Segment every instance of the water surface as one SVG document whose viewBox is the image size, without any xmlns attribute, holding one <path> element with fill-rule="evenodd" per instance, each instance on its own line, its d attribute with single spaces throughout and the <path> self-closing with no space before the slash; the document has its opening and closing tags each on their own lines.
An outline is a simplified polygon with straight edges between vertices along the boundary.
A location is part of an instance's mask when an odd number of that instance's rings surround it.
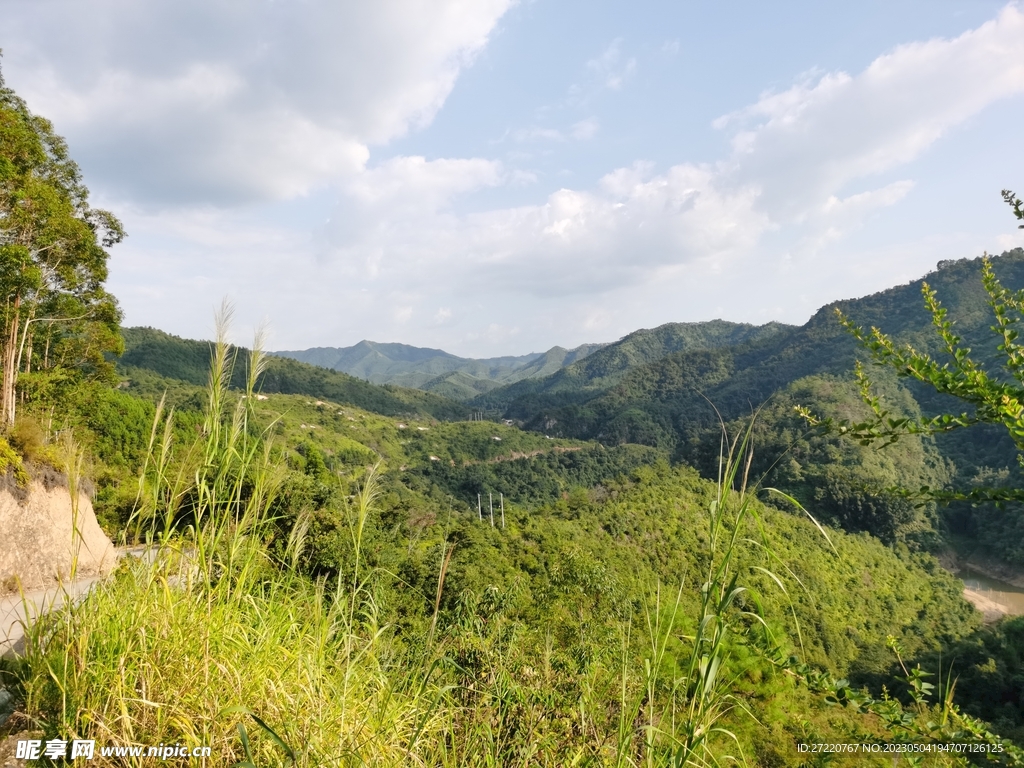
<svg viewBox="0 0 1024 768">
<path fill-rule="evenodd" d="M 964 583 L 965 588 L 973 590 L 980 593 L 991 600 L 1006 607 L 1009 615 L 1024 615 L 1024 589 L 989 577 L 967 568 L 963 568 L 958 575 Z"/>
</svg>

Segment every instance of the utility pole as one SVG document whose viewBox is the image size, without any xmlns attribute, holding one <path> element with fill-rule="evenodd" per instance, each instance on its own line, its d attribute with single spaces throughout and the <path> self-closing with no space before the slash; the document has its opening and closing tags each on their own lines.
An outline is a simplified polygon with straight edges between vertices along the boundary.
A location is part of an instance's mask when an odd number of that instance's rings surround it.
<svg viewBox="0 0 1024 768">
<path fill-rule="evenodd" d="M 504 493 L 500 494 L 501 514 L 501 527 L 504 531 L 505 527 L 505 520 L 504 509 L 503 498 L 503 494 Z"/>
<path fill-rule="evenodd" d="M 493 494 L 489 493 L 490 517 L 490 521 L 492 529 L 494 526 L 493 503 Z"/>
<path fill-rule="evenodd" d="M 478 493 L 478 518 L 481 522 L 482 520 L 482 511 L 481 494 Z"/>
</svg>

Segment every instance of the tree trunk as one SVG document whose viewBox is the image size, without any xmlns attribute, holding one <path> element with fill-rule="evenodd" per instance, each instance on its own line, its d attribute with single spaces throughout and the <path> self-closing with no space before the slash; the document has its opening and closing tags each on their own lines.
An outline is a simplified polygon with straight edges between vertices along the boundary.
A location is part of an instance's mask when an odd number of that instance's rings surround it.
<svg viewBox="0 0 1024 768">
<path fill-rule="evenodd" d="M 16 405 L 15 388 L 18 370 L 19 336 L 19 310 L 22 298 L 18 295 L 15 299 L 2 353 L 3 361 L 2 389 L 0 387 L 0 425 L 5 430 L 14 424 Z"/>
</svg>

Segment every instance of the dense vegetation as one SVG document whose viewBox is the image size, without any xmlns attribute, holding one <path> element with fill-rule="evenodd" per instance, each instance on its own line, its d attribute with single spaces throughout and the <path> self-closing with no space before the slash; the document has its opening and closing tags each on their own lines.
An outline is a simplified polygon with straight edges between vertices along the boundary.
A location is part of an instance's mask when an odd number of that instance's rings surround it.
<svg viewBox="0 0 1024 768">
<path fill-rule="evenodd" d="M 260 765 L 286 755 L 304 766 L 337 759 L 378 764 L 560 765 L 582 760 L 598 764 L 714 764 L 729 753 L 764 764 L 796 763 L 801 741 L 995 739 L 947 704 L 913 703 L 913 675 L 907 707 L 861 694 L 833 679 L 844 672 L 887 676 L 897 647 L 904 656 L 931 653 L 969 639 L 978 622 L 956 583 L 929 556 L 891 550 L 870 536 L 820 532 L 812 522 L 716 487 L 685 468 L 673 468 L 638 449 L 610 450 L 558 442 L 485 423 L 408 423 L 291 396 L 255 398 L 256 366 L 242 395 L 227 389 L 231 371 L 215 376 L 197 436 L 152 456 L 136 525 L 164 541 L 153 563 L 128 561 L 117 577 L 78 605 L 37 624 L 26 657 L 8 672 L 44 735 L 102 735 L 119 743 L 209 744 L 224 762 L 249 756 Z M 479 480 L 508 483 L 500 469 L 535 460 L 562 478 L 568 490 L 506 503 L 504 526 L 480 520 L 468 500 L 444 492 L 434 480 L 465 485 L 476 467 L 494 468 Z M 366 457 L 341 455 L 339 430 L 374 444 L 373 453 L 410 462 L 375 478 L 359 467 Z M 447 463 L 422 453 L 447 446 Z M 217 371 L 230 354 L 221 346 Z M 829 707 L 828 695 L 848 705 Z M 339 414 L 341 430 L 327 429 Z"/>
<path fill-rule="evenodd" d="M 609 760 L 621 723 L 611 716 L 621 704 L 621 684 L 637 696 L 645 655 L 642 630 L 623 649 L 622 638 L 644 623 L 653 592 L 684 588 L 677 611 L 681 629 L 698 610 L 699 589 L 686 588 L 707 565 L 707 513 L 715 488 L 690 469 L 670 466 L 668 452 L 631 444 L 614 447 L 544 436 L 491 422 L 444 422 L 422 415 L 399 419 L 341 403 L 278 393 L 248 398 L 251 419 L 274 445 L 270 463 L 284 469 L 263 528 L 267 562 L 289 561 L 291 591 L 271 593 L 284 607 L 307 599 L 306 578 L 351 585 L 362 568 L 374 626 L 386 629 L 387 643 L 362 649 L 387 656 L 385 686 L 413 684 L 402 675 L 422 667 L 425 637 L 432 635 L 430 660 L 455 677 L 438 677 L 435 698 L 445 689 L 476 691 L 467 699 L 446 701 L 443 717 L 466 738 L 459 761 L 475 752 L 508 763 L 530 760 L 526 740 L 538 738 L 539 723 L 545 723 L 545 758 L 555 764 L 581 754 Z M 844 676 L 880 694 L 883 685 L 901 690 L 899 665 L 888 644 L 891 634 L 907 659 L 920 658 L 937 670 L 941 654 L 958 653 L 972 659 L 959 692 L 959 702 L 1014 735 L 1022 716 L 1013 698 L 1019 646 L 1010 621 L 997 630 L 981 629 L 953 579 L 945 575 L 920 541 L 928 526 L 911 504 L 904 524 L 883 539 L 829 532 L 835 551 L 808 520 L 784 512 L 785 502 L 776 509 L 755 503 L 763 542 L 774 555 L 766 559 L 760 546 L 741 546 L 741 561 L 778 571 L 785 591 L 764 573 L 752 571 L 748 585 L 773 632 L 771 641 L 742 621 L 730 657 L 744 706 L 767 723 L 787 708 L 801 712 L 801 722 L 765 729 L 738 713 L 726 719 L 747 752 L 770 764 L 796 761 L 795 742 L 809 737 L 885 737 L 876 720 L 847 712 L 840 718 L 824 702 L 830 682 Z M 104 392 L 110 403 L 80 422 L 98 456 L 139 462 L 155 407 L 134 395 L 135 387 Z M 188 445 L 210 402 L 205 389 L 178 379 L 173 440 Z M 927 446 L 919 441 L 915 450 L 889 453 L 864 449 L 847 470 L 902 472 L 928 462 Z M 358 523 L 359 543 L 353 539 L 352 495 L 358 495 L 366 465 L 382 460 L 377 497 Z M 805 445 L 789 452 L 793 461 L 815 467 L 842 447 L 828 435 L 805 436 Z M 798 394 L 825 402 L 850 402 L 848 381 L 811 379 Z M 207 716 L 205 738 L 237 751 L 230 723 Z M 570 724 L 579 701 L 588 701 L 593 739 L 580 741 Z M 261 709 L 238 700 L 280 730 L 301 727 L 269 703 Z M 856 531 L 874 526 L 870 512 L 850 504 L 861 516 L 829 521 Z M 489 525 L 488 494 L 505 498 L 505 527 Z M 97 680 L 75 690 L 84 698 L 75 711 L 101 706 Z M 773 447 L 755 422 L 756 463 L 768 463 Z M 482 724 L 495 716 L 511 730 L 497 744 Z M 113 591 L 110 605 L 158 598 Z M 155 740 L 200 739 L 198 734 L 152 731 Z M 798 415 L 764 412 L 765 425 L 786 417 L 798 432 Z M 809 676 L 786 661 L 791 655 L 820 671 Z M 130 421 L 111 416 L 121 431 L 104 428 L 105 414 L 134 414 Z M 810 500 L 823 483 L 802 475 Z M 107 521 L 124 527 L 130 503 Z M 484 521 L 477 519 L 476 494 L 484 496 Z M 201 632 L 183 617 L 177 631 Z M 427 762 L 445 762 L 438 752 L 422 752 Z M 122 583 L 119 589 L 142 589 L 146 581 Z M 398 692 L 386 686 L 373 696 L 395 697 Z M 188 701 L 181 691 L 167 691 L 168 699 Z M 174 383 L 153 373 L 149 385 Z M 516 703 L 512 712 L 500 710 L 508 696 Z M 240 364 L 226 382 L 239 382 Z M 187 608 L 163 605 L 173 615 Z M 252 649 L 253 659 L 270 650 Z"/>
<path fill-rule="evenodd" d="M 941 354 L 943 341 L 933 333 L 931 316 L 919 298 L 923 279 L 870 296 L 824 307 L 802 327 L 770 326 L 732 342 L 729 336 L 690 340 L 679 350 L 647 357 L 635 351 L 636 341 L 661 331 L 639 332 L 548 378 L 496 389 L 468 403 L 549 435 L 595 440 L 607 445 L 638 443 L 668 451 L 675 460 L 695 464 L 711 478 L 719 445 L 719 416 L 735 424 L 764 404 L 757 436 L 759 473 L 811 506 L 820 517 L 891 540 L 908 534 L 928 547 L 955 543 L 969 551 L 978 546 L 1004 560 L 1024 566 L 1024 551 L 1019 547 L 1022 518 L 1018 508 L 960 503 L 918 510 L 882 491 L 893 486 L 965 487 L 981 482 L 1019 488 L 1024 478 L 1014 458 L 1014 444 L 1005 433 L 989 430 L 920 435 L 909 443 L 883 453 L 814 434 L 792 411 L 797 404 L 836 420 L 867 415 L 852 376 L 855 361 L 866 356 L 834 317 L 837 308 L 858 325 L 883 327 L 897 344 L 910 344 L 922 353 Z M 992 316 L 981 277 L 981 259 L 944 262 L 927 279 L 957 323 L 956 331 L 981 364 L 998 371 L 1000 355 L 989 328 Z M 915 381 L 898 380 L 891 372 L 880 371 L 876 378 L 897 417 L 932 417 L 950 408 L 949 398 Z M 992 259 L 993 267 L 1008 290 L 1024 287 L 1024 251 L 1015 250 Z"/>
</svg>

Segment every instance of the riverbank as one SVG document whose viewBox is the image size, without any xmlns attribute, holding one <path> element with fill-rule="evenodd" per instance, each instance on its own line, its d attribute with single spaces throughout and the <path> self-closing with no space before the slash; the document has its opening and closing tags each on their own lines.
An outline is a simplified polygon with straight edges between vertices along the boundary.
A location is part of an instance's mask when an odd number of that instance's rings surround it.
<svg viewBox="0 0 1024 768">
<path fill-rule="evenodd" d="M 1006 616 L 1024 615 L 1024 569 L 986 556 L 976 551 L 965 555 L 950 549 L 939 557 L 942 568 L 964 581 L 964 596 L 984 617 L 987 624 Z"/>
<path fill-rule="evenodd" d="M 992 623 L 1006 616 L 1021 615 L 1021 611 L 1014 611 L 1012 607 L 1003 602 L 999 602 L 997 595 L 990 592 L 975 590 L 965 586 L 964 597 L 973 604 L 976 609 L 983 614 L 985 623 Z"/>
</svg>

